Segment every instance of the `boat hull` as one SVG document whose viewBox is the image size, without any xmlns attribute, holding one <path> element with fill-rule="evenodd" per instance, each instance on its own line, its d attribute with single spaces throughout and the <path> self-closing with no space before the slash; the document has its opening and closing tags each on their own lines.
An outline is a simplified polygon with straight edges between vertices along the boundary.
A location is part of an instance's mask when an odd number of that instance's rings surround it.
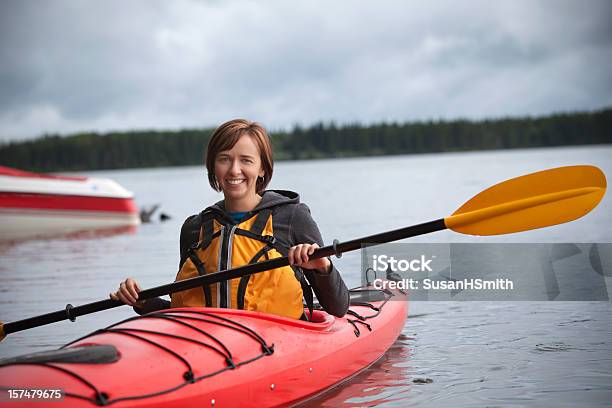
<svg viewBox="0 0 612 408">
<path fill-rule="evenodd" d="M 141 223 L 138 210 L 133 200 L 133 194 L 111 180 L 80 177 L 68 177 L 36 174 L 0 166 L 0 241 L 10 241 L 41 237 L 59 236 L 85 230 L 112 229 L 119 227 L 132 227 Z"/>
</svg>

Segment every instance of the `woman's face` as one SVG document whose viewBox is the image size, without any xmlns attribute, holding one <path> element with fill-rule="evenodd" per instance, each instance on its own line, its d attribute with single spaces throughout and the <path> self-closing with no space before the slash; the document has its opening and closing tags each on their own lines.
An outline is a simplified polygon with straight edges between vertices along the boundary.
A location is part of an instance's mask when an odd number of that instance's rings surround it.
<svg viewBox="0 0 612 408">
<path fill-rule="evenodd" d="M 229 150 L 219 152 L 215 159 L 215 174 L 220 188 L 224 194 L 226 200 L 240 200 L 246 198 L 252 198 L 256 193 L 256 183 L 259 176 L 264 176 L 260 155 L 258 147 L 251 136 L 245 134 L 241 136 L 235 145 Z"/>
</svg>

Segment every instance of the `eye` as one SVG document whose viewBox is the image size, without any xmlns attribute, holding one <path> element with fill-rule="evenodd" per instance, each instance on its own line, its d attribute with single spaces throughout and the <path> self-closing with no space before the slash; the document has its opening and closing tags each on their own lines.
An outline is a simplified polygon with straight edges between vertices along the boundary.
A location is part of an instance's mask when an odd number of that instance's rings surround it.
<svg viewBox="0 0 612 408">
<path fill-rule="evenodd" d="M 221 157 L 217 157 L 217 161 L 220 162 L 226 162 L 230 159 L 226 156 L 219 156 Z"/>
<path fill-rule="evenodd" d="M 248 164 L 252 164 L 253 162 L 253 160 L 248 158 L 244 158 L 243 160 L 242 158 L 242 162 Z"/>
</svg>

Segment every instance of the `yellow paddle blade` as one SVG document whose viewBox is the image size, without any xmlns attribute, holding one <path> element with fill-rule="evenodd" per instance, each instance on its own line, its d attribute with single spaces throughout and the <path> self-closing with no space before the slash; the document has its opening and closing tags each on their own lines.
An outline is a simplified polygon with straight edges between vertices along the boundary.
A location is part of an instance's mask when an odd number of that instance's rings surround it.
<svg viewBox="0 0 612 408">
<path fill-rule="evenodd" d="M 495 235 L 512 233 L 565 223 L 582 217 L 598 205 L 606 192 L 606 178 L 602 171 L 595 166 L 581 165 L 555 168 L 534 173 L 508 180 L 488 188 L 468 201 L 450 216 L 444 219 L 446 226 L 453 231 L 473 235 Z"/>
</svg>

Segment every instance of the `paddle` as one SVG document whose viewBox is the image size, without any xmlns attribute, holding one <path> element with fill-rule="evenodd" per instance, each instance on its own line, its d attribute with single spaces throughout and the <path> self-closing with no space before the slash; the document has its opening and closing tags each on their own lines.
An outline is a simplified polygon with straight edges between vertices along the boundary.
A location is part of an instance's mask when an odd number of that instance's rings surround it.
<svg viewBox="0 0 612 408">
<path fill-rule="evenodd" d="M 604 196 L 606 188 L 606 180 L 604 174 L 598 168 L 591 166 L 571 166 L 552 169 L 530 174 L 502 182 L 473 197 L 450 216 L 446 218 L 343 242 L 334 241 L 334 244 L 317 249 L 309 258 L 313 259 L 340 254 L 361 248 L 363 244 L 377 244 L 389 242 L 446 229 L 466 234 L 477 235 L 494 235 L 511 233 L 550 226 L 571 221 L 583 216 L 595 208 Z M 287 256 L 180 281 L 144 290 L 139 293 L 139 299 L 148 299 L 197 287 L 285 266 L 289 264 Z M 79 316 L 120 306 L 122 302 L 108 299 L 75 307 L 67 305 L 66 309 L 5 324 L 0 323 L 0 339 L 11 333 L 67 319 L 73 320 Z"/>
</svg>

